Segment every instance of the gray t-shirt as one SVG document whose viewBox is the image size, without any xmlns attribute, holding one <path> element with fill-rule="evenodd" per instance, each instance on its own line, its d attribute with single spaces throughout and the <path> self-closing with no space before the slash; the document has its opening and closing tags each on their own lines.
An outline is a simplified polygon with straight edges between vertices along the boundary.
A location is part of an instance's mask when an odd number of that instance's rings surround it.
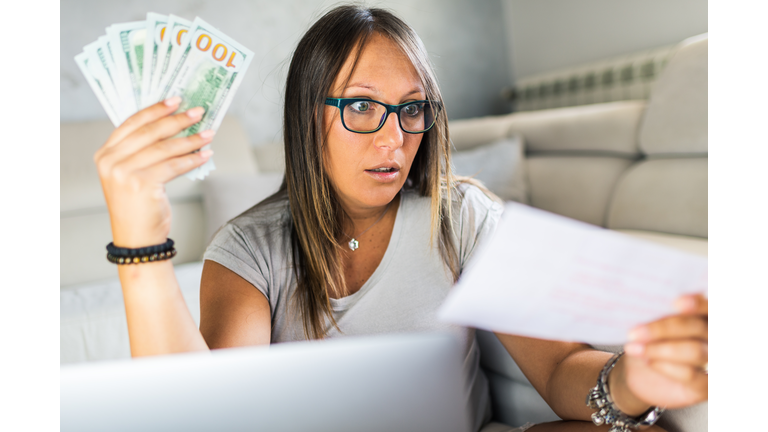
<svg viewBox="0 0 768 432">
<path fill-rule="evenodd" d="M 414 191 L 404 189 L 389 244 L 381 263 L 359 291 L 347 297 L 331 300 L 334 317 L 342 333 L 338 332 L 328 321 L 329 337 L 348 335 L 371 335 L 389 333 L 448 331 L 456 335 L 465 350 L 464 370 L 466 375 L 468 404 L 475 431 L 491 419 L 487 380 L 479 367 L 479 354 L 474 330 L 438 321 L 436 313 L 454 283 L 435 244 L 430 244 L 431 205 L 429 197 L 421 197 Z M 271 343 L 305 340 L 302 321 L 291 302 L 296 283 L 291 261 L 290 218 L 288 198 L 274 202 L 257 204 L 222 227 L 206 250 L 204 259 L 215 261 L 236 273 L 262 292 L 269 301 L 272 321 Z M 474 186 L 462 185 L 464 199 L 455 199 L 453 207 L 458 254 L 462 270 L 479 243 L 495 230 L 503 208 Z"/>
</svg>

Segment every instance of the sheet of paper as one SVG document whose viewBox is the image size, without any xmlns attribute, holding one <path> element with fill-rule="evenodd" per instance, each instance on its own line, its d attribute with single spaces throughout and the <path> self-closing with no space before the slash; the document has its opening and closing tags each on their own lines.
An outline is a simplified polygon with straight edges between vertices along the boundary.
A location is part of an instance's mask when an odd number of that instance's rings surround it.
<svg viewBox="0 0 768 432">
<path fill-rule="evenodd" d="M 599 345 L 624 344 L 628 331 L 637 325 L 676 313 L 673 303 L 676 298 L 685 293 L 707 292 L 707 259 L 636 239 L 629 236 L 519 204 L 511 203 L 506 206 L 504 214 L 495 234 L 482 245 L 439 311 L 440 319 L 461 325 L 506 333 L 552 340 L 575 341 Z"/>
</svg>

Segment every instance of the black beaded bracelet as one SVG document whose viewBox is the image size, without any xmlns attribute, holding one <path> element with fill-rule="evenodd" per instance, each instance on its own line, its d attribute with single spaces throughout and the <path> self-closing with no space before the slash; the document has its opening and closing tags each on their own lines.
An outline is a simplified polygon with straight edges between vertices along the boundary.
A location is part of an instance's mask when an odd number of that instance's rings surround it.
<svg viewBox="0 0 768 432">
<path fill-rule="evenodd" d="M 131 249 L 133 248 L 116 247 L 112 241 L 107 246 L 107 260 L 116 264 L 134 264 L 166 260 L 173 258 L 177 253 L 174 247 L 174 241 L 169 239 L 163 244 Z"/>
</svg>

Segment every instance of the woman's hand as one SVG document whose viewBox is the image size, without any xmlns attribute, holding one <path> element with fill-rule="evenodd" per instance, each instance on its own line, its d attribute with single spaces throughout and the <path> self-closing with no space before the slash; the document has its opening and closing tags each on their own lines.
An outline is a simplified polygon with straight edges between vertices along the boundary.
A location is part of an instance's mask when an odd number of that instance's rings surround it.
<svg viewBox="0 0 768 432">
<path fill-rule="evenodd" d="M 664 318 L 636 328 L 630 334 L 630 342 L 625 347 L 625 354 L 614 370 L 618 374 L 609 378 L 617 384 L 622 383 L 631 394 L 647 404 L 673 409 L 692 405 L 708 399 L 708 378 L 706 371 L 708 360 L 708 299 L 701 295 L 688 295 L 678 299 L 675 305 L 681 314 Z M 616 403 L 621 409 L 621 398 L 617 398 Z"/>
<path fill-rule="evenodd" d="M 136 248 L 164 243 L 170 231 L 171 211 L 164 184 L 180 175 L 204 164 L 213 153 L 209 150 L 191 153 L 209 143 L 213 136 L 213 131 L 203 131 L 198 134 L 182 138 L 170 138 L 201 120 L 205 110 L 201 107 L 193 108 L 183 113 L 170 115 L 179 108 L 181 98 L 175 97 L 143 109 L 129 118 L 113 132 L 107 141 L 94 156 L 110 216 L 114 244 L 121 247 Z"/>
</svg>

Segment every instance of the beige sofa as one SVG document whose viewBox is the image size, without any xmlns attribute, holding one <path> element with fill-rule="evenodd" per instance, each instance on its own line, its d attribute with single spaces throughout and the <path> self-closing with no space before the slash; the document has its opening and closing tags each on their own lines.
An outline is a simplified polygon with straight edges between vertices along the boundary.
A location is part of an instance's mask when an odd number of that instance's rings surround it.
<svg viewBox="0 0 768 432">
<path fill-rule="evenodd" d="M 521 133 L 525 138 L 529 199 L 532 206 L 696 254 L 707 255 L 707 163 L 708 149 L 707 126 L 707 36 L 703 35 L 681 43 L 653 88 L 648 101 L 628 101 L 537 111 L 453 122 L 450 131 L 456 150 L 465 150 Z M 489 376 L 495 419 L 513 425 L 557 419 L 493 335 L 482 331 L 477 333 L 482 353 L 482 365 Z M 666 414 L 659 423 L 670 431 L 707 431 L 707 403 Z M 597 347 L 611 351 L 617 347 Z"/>
<path fill-rule="evenodd" d="M 648 101 L 628 101 L 540 111 L 451 122 L 451 136 L 457 151 L 471 149 L 518 134 L 524 137 L 527 156 L 520 168 L 527 173 L 529 201 L 535 207 L 699 254 L 707 254 L 707 36 L 683 42 L 657 81 Z M 130 356 L 122 298 L 114 267 L 105 260 L 105 246 L 111 239 L 109 220 L 91 156 L 113 129 L 108 121 L 61 125 L 61 363 L 123 358 Z M 172 236 L 180 252 L 174 260 L 181 287 L 194 318 L 199 322 L 199 287 L 202 253 L 213 229 L 277 188 L 283 167 L 279 143 L 252 149 L 238 120 L 227 117 L 214 141 L 216 170 L 203 182 L 192 182 L 182 177 L 167 185 L 173 212 Z M 511 425 L 557 418 L 535 391 L 492 334 L 479 332 L 483 366 L 490 379 L 495 419 Z M 662 424 L 671 431 L 699 432 L 707 430 L 706 403 L 662 417 Z M 227 202 L 228 196 L 240 197 L 238 203 Z"/>
</svg>

